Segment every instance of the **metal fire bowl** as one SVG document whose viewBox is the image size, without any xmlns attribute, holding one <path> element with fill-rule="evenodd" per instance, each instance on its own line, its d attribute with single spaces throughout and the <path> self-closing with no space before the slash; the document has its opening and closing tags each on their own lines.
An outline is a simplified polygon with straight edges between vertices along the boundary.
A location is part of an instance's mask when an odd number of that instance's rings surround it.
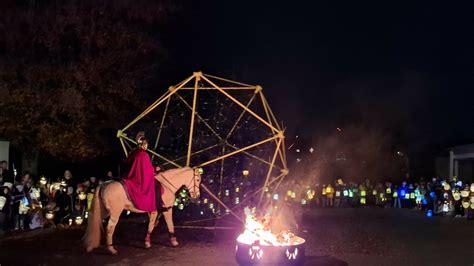
<svg viewBox="0 0 474 266">
<path fill-rule="evenodd" d="M 269 246 L 256 243 L 251 245 L 237 241 L 236 252 L 236 260 L 239 265 L 303 265 L 305 257 L 305 242 L 303 238 L 301 243 L 284 246 Z"/>
</svg>

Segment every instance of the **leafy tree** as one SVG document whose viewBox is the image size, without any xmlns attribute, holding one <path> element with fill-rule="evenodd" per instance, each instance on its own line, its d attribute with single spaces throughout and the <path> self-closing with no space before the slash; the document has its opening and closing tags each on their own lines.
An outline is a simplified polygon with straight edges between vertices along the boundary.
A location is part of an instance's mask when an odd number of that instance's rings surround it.
<svg viewBox="0 0 474 266">
<path fill-rule="evenodd" d="M 41 151 L 57 157 L 74 161 L 82 161 L 107 154 L 112 146 L 117 146 L 114 132 L 144 107 L 140 103 L 142 91 L 152 83 L 166 54 L 156 36 L 167 17 L 176 10 L 177 4 L 164 1 L 117 0 L 111 1 L 92 0 L 76 1 L 23 1 L 13 0 L 0 3 L 0 100 L 0 138 L 4 138 L 26 151 Z"/>
</svg>

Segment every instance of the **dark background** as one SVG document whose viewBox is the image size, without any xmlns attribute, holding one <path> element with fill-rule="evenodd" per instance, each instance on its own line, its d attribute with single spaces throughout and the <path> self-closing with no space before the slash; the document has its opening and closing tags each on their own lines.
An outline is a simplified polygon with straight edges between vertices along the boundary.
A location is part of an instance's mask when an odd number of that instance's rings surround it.
<svg viewBox="0 0 474 266">
<path fill-rule="evenodd" d="M 434 171 L 433 158 L 439 155 L 446 155 L 446 149 L 454 145 L 474 142 L 474 110 L 472 85 L 474 36 L 473 30 L 472 7 L 443 2 L 405 3 L 316 2 L 260 1 L 188 1 L 183 3 L 178 12 L 169 17 L 165 25 L 156 26 L 156 34 L 167 51 L 168 56 L 152 85 L 144 92 L 148 105 L 171 86 L 198 71 L 262 86 L 272 108 L 285 127 L 289 144 L 293 140 L 303 147 L 308 147 L 333 134 L 344 134 L 346 128 L 361 127 L 389 137 L 386 145 L 393 153 L 400 150 L 409 155 L 414 174 L 432 175 Z M 97 173 L 116 168 L 122 155 L 116 154 L 76 167 L 81 174 Z M 53 158 L 44 157 L 43 170 L 60 172 L 69 165 L 64 162 L 51 163 Z"/>
</svg>

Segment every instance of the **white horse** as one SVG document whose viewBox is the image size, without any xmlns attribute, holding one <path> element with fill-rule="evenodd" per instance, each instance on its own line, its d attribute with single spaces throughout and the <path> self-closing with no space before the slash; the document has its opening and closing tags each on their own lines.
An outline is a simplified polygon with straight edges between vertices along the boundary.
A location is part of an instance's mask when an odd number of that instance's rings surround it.
<svg viewBox="0 0 474 266">
<path fill-rule="evenodd" d="M 123 210 L 126 210 L 137 213 L 145 213 L 136 209 L 128 198 L 122 184 L 116 181 L 109 181 L 98 187 L 95 192 L 89 217 L 86 231 L 83 239 L 88 253 L 100 245 L 100 241 L 102 228 L 101 224 L 104 218 L 110 217 L 107 225 L 106 232 L 107 249 L 112 254 L 117 254 L 117 250 L 113 247 L 113 235 L 115 227 Z M 155 179 L 159 181 L 164 189 L 164 193 L 162 197 L 165 207 L 169 209 L 163 213 L 168 229 L 172 246 L 178 246 L 179 244 L 174 234 L 174 226 L 172 216 L 172 207 L 175 200 L 175 194 L 180 187 L 186 186 L 190 193 L 191 198 L 196 199 L 200 196 L 201 169 L 197 168 L 184 167 L 182 168 L 172 169 L 156 174 Z M 150 236 L 154 228 L 158 223 L 158 211 L 149 213 L 149 222 L 147 234 L 145 240 L 145 248 L 151 247 Z"/>
</svg>

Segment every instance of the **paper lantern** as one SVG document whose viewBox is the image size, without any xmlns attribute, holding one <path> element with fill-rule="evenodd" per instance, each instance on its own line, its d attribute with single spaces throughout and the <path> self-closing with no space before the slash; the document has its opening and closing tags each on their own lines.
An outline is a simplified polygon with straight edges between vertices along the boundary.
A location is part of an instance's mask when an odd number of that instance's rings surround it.
<svg viewBox="0 0 474 266">
<path fill-rule="evenodd" d="M 85 200 L 87 197 L 86 193 L 82 191 L 81 191 L 78 196 L 79 199 L 81 200 Z"/>
<path fill-rule="evenodd" d="M 6 201 L 6 198 L 4 196 L 0 196 L 0 210 L 2 210 L 5 205 Z"/>
<path fill-rule="evenodd" d="M 244 176 L 248 176 L 249 175 L 249 171 L 247 170 L 243 170 L 242 173 Z"/>
<path fill-rule="evenodd" d="M 433 214 L 432 210 L 428 210 L 426 213 L 427 218 L 428 217 L 432 217 L 433 215 Z"/>
<path fill-rule="evenodd" d="M 462 203 L 462 207 L 465 209 L 469 208 L 470 204 L 469 201 L 463 201 Z"/>
<path fill-rule="evenodd" d="M 276 193 L 274 194 L 273 195 L 273 200 L 278 200 L 279 199 L 279 195 Z"/>
<path fill-rule="evenodd" d="M 43 176 L 39 179 L 41 180 L 39 181 L 42 186 L 43 184 L 43 186 L 47 184 L 47 180 L 45 176 Z"/>
<path fill-rule="evenodd" d="M 83 221 L 83 218 L 81 216 L 77 216 L 75 219 L 75 224 L 77 225 L 81 225 Z"/>
</svg>

